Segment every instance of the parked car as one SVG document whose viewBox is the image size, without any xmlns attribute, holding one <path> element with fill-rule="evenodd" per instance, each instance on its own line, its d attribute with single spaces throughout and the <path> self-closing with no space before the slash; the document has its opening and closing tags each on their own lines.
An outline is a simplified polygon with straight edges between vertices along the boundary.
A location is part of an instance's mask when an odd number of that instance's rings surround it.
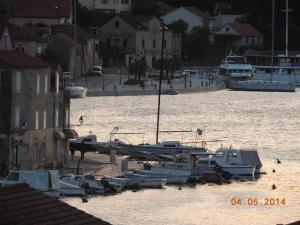
<svg viewBox="0 0 300 225">
<path fill-rule="evenodd" d="M 90 72 L 90 75 L 94 75 L 101 76 L 102 74 L 102 67 L 100 66 L 96 66 L 92 67 L 92 68 Z"/>
</svg>

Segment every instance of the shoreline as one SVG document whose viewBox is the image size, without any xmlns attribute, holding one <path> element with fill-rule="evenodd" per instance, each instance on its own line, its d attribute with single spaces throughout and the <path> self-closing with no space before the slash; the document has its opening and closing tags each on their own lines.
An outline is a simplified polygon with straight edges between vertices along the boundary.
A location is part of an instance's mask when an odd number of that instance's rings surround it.
<svg viewBox="0 0 300 225">
<path fill-rule="evenodd" d="M 147 95 L 157 95 L 159 90 L 155 89 L 142 89 L 140 90 L 111 90 L 107 91 L 97 90 L 87 90 L 87 92 L 86 96 L 89 97 L 108 96 L 128 96 Z M 216 85 L 205 87 L 197 87 L 181 89 L 175 89 L 177 90 L 179 94 L 190 93 L 195 93 L 208 92 L 221 90 L 226 89 L 225 84 L 218 84 L 220 85 Z M 163 92 L 166 89 L 162 89 Z"/>
</svg>

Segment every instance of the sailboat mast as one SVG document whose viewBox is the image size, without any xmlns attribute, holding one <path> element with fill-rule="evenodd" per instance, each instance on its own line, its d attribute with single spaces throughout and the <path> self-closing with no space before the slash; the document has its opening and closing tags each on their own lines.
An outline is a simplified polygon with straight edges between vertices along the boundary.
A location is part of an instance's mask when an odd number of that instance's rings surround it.
<svg viewBox="0 0 300 225">
<path fill-rule="evenodd" d="M 271 61 L 272 59 L 271 66 L 272 66 L 271 71 L 271 80 L 273 80 L 273 71 L 274 67 L 273 69 L 274 65 L 274 36 L 275 34 L 274 29 L 275 31 L 274 26 L 274 22 L 275 6 L 275 0 L 272 0 L 272 47 L 271 54 L 272 54 L 271 58 L 272 56 Z"/>
<path fill-rule="evenodd" d="M 285 45 L 286 47 L 285 52 L 286 50 L 285 54 L 286 52 L 286 56 L 288 56 L 288 15 L 289 11 L 288 6 L 288 0 L 286 0 L 286 41 Z"/>
<path fill-rule="evenodd" d="M 160 105 L 161 91 L 161 87 L 163 71 L 163 60 L 164 44 L 164 40 L 165 32 L 167 29 L 167 27 L 163 26 L 161 27 L 162 35 L 162 39 L 161 52 L 161 56 L 160 73 L 159 85 L 158 102 L 158 106 L 157 119 L 157 123 L 156 140 L 156 144 L 158 144 L 159 132 L 160 109 Z"/>
</svg>

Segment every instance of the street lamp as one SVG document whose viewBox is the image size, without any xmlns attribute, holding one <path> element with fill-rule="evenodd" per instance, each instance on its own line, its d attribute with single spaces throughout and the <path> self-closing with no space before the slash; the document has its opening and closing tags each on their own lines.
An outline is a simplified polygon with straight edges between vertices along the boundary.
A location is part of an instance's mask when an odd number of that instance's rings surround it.
<svg viewBox="0 0 300 225">
<path fill-rule="evenodd" d="M 103 92 L 105 90 L 104 81 L 104 73 L 102 73 L 102 86 Z"/>
<path fill-rule="evenodd" d="M 156 140 L 156 144 L 158 144 L 158 140 L 159 126 L 160 107 L 160 101 L 161 91 L 161 87 L 163 71 L 163 60 L 164 44 L 164 40 L 165 32 L 168 28 L 166 26 L 162 26 L 160 29 L 162 32 L 162 36 L 161 53 L 161 57 L 160 72 L 159 87 L 158 104 L 157 121 L 157 125 Z"/>
</svg>

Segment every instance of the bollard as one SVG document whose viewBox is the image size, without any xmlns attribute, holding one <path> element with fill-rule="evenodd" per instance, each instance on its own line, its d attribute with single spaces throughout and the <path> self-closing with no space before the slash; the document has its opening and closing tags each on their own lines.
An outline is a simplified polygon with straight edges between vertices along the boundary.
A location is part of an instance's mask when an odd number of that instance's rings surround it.
<svg viewBox="0 0 300 225">
<path fill-rule="evenodd" d="M 112 163 L 116 163 L 116 151 L 115 150 L 111 150 L 110 153 L 110 162 Z"/>
<path fill-rule="evenodd" d="M 122 160 L 122 164 L 121 169 L 123 171 L 127 171 L 128 169 L 128 160 Z"/>
</svg>

